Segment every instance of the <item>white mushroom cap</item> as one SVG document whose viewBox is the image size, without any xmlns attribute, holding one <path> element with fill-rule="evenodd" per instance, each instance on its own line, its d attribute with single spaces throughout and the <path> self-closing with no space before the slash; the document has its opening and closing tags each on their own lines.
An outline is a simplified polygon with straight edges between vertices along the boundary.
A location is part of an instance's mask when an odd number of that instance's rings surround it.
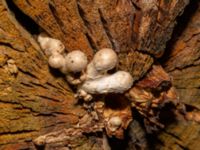
<svg viewBox="0 0 200 150">
<path fill-rule="evenodd" d="M 72 72 L 77 73 L 75 72 L 80 72 L 85 69 L 88 63 L 87 57 L 83 52 L 79 50 L 74 50 L 76 51 L 73 51 L 69 53 L 65 56 L 65 68 L 70 72 Z"/>
<path fill-rule="evenodd" d="M 129 72 L 123 71 L 117 71 L 117 72 L 111 75 L 102 76 L 102 77 L 92 80 L 88 80 L 83 83 L 80 87 L 82 89 L 88 93 L 93 94 L 97 94 L 114 93 L 123 93 L 129 89 L 130 89 L 133 84 L 133 78 Z"/>
<path fill-rule="evenodd" d="M 108 125 L 109 129 L 113 132 L 117 130 L 121 125 L 122 124 L 122 120 L 119 116 L 115 116 L 109 119 L 111 120 L 108 121 Z"/>
<path fill-rule="evenodd" d="M 65 59 L 64 59 L 63 55 L 57 53 L 57 54 L 52 55 L 50 56 L 48 61 L 49 65 L 53 68 L 57 68 L 56 69 L 63 67 L 65 63 Z"/>
<path fill-rule="evenodd" d="M 49 48 L 48 48 L 50 53 L 52 54 L 59 53 L 63 53 L 65 49 L 65 47 L 63 43 L 59 40 L 55 39 L 51 39 L 50 42 L 52 44 L 49 44 Z"/>
<path fill-rule="evenodd" d="M 65 48 L 64 44 L 59 40 L 52 38 L 48 37 L 48 35 L 44 33 L 40 33 L 37 39 L 37 40 L 39 43 L 42 49 L 45 50 L 45 54 L 48 56 L 50 56 L 56 53 L 63 53 Z"/>
<path fill-rule="evenodd" d="M 114 50 L 113 50 L 109 48 L 104 48 L 100 50 L 95 54 L 93 59 L 94 65 L 97 71 L 107 71 L 112 69 L 116 66 L 118 62 L 118 58 L 117 55 Z"/>
</svg>

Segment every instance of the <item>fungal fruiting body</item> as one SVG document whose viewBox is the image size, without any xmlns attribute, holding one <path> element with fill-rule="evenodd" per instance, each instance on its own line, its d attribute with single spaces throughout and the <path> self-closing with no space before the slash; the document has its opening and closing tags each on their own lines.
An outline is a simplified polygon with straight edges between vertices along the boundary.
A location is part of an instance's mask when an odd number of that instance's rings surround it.
<svg viewBox="0 0 200 150">
<path fill-rule="evenodd" d="M 108 74 L 108 71 L 115 68 L 118 62 L 118 58 L 116 52 L 109 48 L 104 48 L 99 50 L 94 56 L 90 63 L 88 64 L 87 56 L 83 52 L 79 50 L 75 50 L 71 52 L 67 53 L 64 52 L 64 46 L 61 41 L 48 37 L 43 33 L 38 36 L 38 41 L 40 44 L 41 48 L 45 50 L 45 54 L 49 57 L 48 63 L 52 68 L 59 69 L 62 73 L 66 75 L 66 78 L 69 83 L 73 85 L 78 85 L 76 97 L 78 98 L 82 98 L 85 100 L 89 100 L 92 98 L 92 94 L 96 94 L 119 93 L 123 93 L 129 89 L 130 89 L 133 83 L 133 79 L 129 72 L 123 71 L 118 71 L 112 74 Z M 81 73 L 79 78 L 75 77 L 75 73 Z"/>
<path fill-rule="evenodd" d="M 75 95 L 76 98 L 88 101 L 92 100 L 93 95 L 103 94 L 104 101 L 93 101 L 94 106 L 90 105 L 92 103 L 83 103 L 91 106 L 86 108 L 92 108 L 98 116 L 94 119 L 102 121 L 102 122 L 107 134 L 109 137 L 114 136 L 118 138 L 123 138 L 123 132 L 128 126 L 132 119 L 131 107 L 136 108 L 139 113 L 145 117 L 144 123 L 147 125 L 147 130 L 154 130 L 156 126 L 164 126 L 158 122 L 157 119 L 159 115 L 159 111 L 155 110 L 154 108 L 162 107 L 165 103 L 169 101 L 175 104 L 178 103 L 176 93 L 173 87 L 171 87 L 171 78 L 163 71 L 161 67 L 157 67 L 153 66 L 149 73 L 140 81 L 139 81 L 131 88 L 133 84 L 133 78 L 130 73 L 122 70 L 117 70 L 118 57 L 115 51 L 109 48 L 100 49 L 89 63 L 86 54 L 79 50 L 75 50 L 68 53 L 64 52 L 65 48 L 61 41 L 51 38 L 44 34 L 40 34 L 37 39 L 42 49 L 44 49 L 48 59 L 49 66 L 53 68 L 58 69 L 66 76 L 68 83 L 74 86 L 77 91 Z M 113 106 L 112 99 L 114 99 L 115 106 L 118 101 L 117 110 L 116 107 L 109 107 L 109 103 L 105 104 L 108 99 Z M 13 63 L 11 60 L 10 64 L 12 67 Z M 113 98 L 105 99 L 110 96 Z M 115 73 L 109 73 L 110 70 Z M 151 124 L 157 125 L 152 127 Z M 196 121 L 199 118 L 195 117 Z M 95 114 L 90 116 L 96 116 Z"/>
<path fill-rule="evenodd" d="M 77 85 L 81 83 L 84 79 L 85 78 L 81 78 L 84 76 L 81 77 L 80 75 L 80 78 L 75 77 L 76 72 L 77 73 L 81 73 L 81 72 L 86 69 L 88 62 L 87 57 L 83 52 L 79 50 L 74 50 L 76 51 L 69 52 L 69 53 L 65 55 L 64 60 L 65 58 L 64 64 L 62 68 L 59 70 L 63 73 L 66 74 L 66 78 L 69 83 L 73 85 Z"/>
<path fill-rule="evenodd" d="M 87 68 L 85 74 L 85 79 L 83 83 L 78 87 L 78 92 L 76 96 L 85 100 L 89 100 L 88 97 L 93 97 L 89 94 L 98 94 L 117 93 L 122 93 L 126 91 L 131 87 L 133 83 L 133 79 L 129 72 L 123 71 L 118 71 L 112 74 L 108 74 L 108 71 L 115 68 L 118 62 L 118 58 L 117 55 L 114 50 L 108 48 L 104 48 L 104 49 L 99 50 L 94 56 L 93 60 L 87 65 Z"/>
<path fill-rule="evenodd" d="M 71 72 L 75 73 L 83 71 L 86 67 L 88 63 L 87 57 L 83 52 L 79 50 L 74 50 L 76 51 L 73 51 L 69 53 L 65 56 L 65 66 L 63 66 L 67 68 L 65 69 L 69 72 Z"/>
<path fill-rule="evenodd" d="M 108 70 L 110 70 L 114 68 L 114 66 L 115 68 L 118 62 L 118 58 L 117 55 L 114 50 L 108 48 L 104 48 L 104 49 L 99 50 L 94 56 L 93 60 L 91 61 L 87 67 L 86 74 L 88 80 L 91 79 L 95 79 L 100 77 L 106 74 Z"/>
<path fill-rule="evenodd" d="M 117 55 L 114 50 L 108 48 L 104 48 L 100 50 L 94 55 L 93 62 L 96 69 L 96 70 L 100 72 L 103 71 L 103 72 L 106 71 L 110 70 L 114 68 L 118 62 L 118 58 Z"/>
<path fill-rule="evenodd" d="M 45 54 L 48 56 L 48 60 L 49 66 L 53 68 L 58 69 L 65 75 L 68 83 L 74 86 L 77 91 L 75 95 L 76 98 L 81 99 L 88 101 L 92 100 L 94 94 L 95 95 L 101 94 L 106 95 L 112 93 L 120 93 L 121 95 L 127 91 L 131 88 L 133 83 L 133 79 L 130 73 L 125 71 L 120 70 L 115 71 L 118 63 L 118 57 L 115 51 L 109 48 L 104 48 L 99 50 L 94 56 L 92 60 L 88 63 L 87 56 L 83 52 L 79 50 L 75 50 L 71 52 L 67 53 L 64 50 L 64 45 L 58 40 L 50 38 L 43 34 L 38 36 L 38 41 L 41 47 L 41 48 L 45 50 Z M 105 114 L 102 117 L 104 118 L 106 131 L 109 136 L 115 135 L 117 137 L 123 137 L 122 134 L 123 130 L 126 129 L 131 119 L 131 109 L 129 109 L 130 105 L 127 105 L 126 109 L 116 111 L 109 109 L 104 109 L 101 113 Z M 113 73 L 108 73 L 111 69 Z"/>
<path fill-rule="evenodd" d="M 81 85 L 81 89 L 87 92 L 87 93 L 94 94 L 98 94 L 115 93 L 122 93 L 128 90 L 132 86 L 133 80 L 132 76 L 127 72 L 123 71 L 117 71 L 117 72 L 111 75 L 107 75 L 96 79 L 94 80 L 90 80 L 86 81 Z"/>
<path fill-rule="evenodd" d="M 60 69 L 58 68 L 62 68 L 65 62 L 65 60 L 63 56 L 64 55 L 62 55 L 58 53 L 55 54 L 50 56 L 48 62 L 50 67 L 51 66 L 53 68 Z"/>
<path fill-rule="evenodd" d="M 117 130 L 121 125 L 122 124 L 122 120 L 119 116 L 115 116 L 111 118 L 110 118 L 108 122 L 108 126 L 109 130 L 113 132 Z"/>
<path fill-rule="evenodd" d="M 49 57 L 48 60 L 49 66 L 53 68 L 58 69 L 64 74 L 66 75 L 66 78 L 69 83 L 75 85 L 79 84 L 82 82 L 83 78 L 82 76 L 82 79 L 76 79 L 75 75 L 73 74 L 80 72 L 82 72 L 86 67 L 88 63 L 87 57 L 83 52 L 79 50 L 75 50 L 71 52 L 67 53 L 65 53 L 65 49 L 64 44 L 60 41 L 59 40 L 48 37 L 45 33 L 41 33 L 38 37 L 37 39 L 42 49 L 44 49 L 45 54 Z"/>
<path fill-rule="evenodd" d="M 59 40 L 53 38 L 47 37 L 49 36 L 45 33 L 42 33 L 38 35 L 37 41 L 39 42 L 40 46 L 44 51 L 45 49 L 45 54 L 48 56 L 50 56 L 56 53 L 63 53 L 65 49 L 65 47 L 63 43 Z"/>
</svg>

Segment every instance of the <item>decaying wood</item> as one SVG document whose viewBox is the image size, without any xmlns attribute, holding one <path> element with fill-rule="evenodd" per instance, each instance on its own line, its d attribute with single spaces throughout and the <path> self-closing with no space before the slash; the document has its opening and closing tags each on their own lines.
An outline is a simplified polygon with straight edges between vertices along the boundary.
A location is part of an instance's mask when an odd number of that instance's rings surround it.
<svg viewBox="0 0 200 150">
<path fill-rule="evenodd" d="M 199 131 L 200 127 L 199 122 L 199 108 L 200 96 L 199 98 L 200 91 L 199 86 L 200 88 L 200 80 L 199 76 L 200 66 L 199 61 L 200 63 L 200 19 L 199 21 L 200 13 L 200 2 L 198 0 L 194 1 L 186 8 L 185 12 L 180 21 L 180 24 L 177 25 L 176 31 L 171 40 L 169 44 L 170 44 L 169 48 L 166 51 L 166 61 L 164 62 L 165 70 L 170 73 L 173 78 L 173 83 L 175 86 L 179 95 L 181 101 L 185 103 L 187 111 L 188 111 L 187 118 L 189 121 L 181 120 L 173 123 L 168 126 L 159 136 L 159 140 L 161 145 L 157 147 L 164 147 L 161 149 L 188 149 L 195 150 L 199 149 L 198 147 L 200 138 Z"/>
<path fill-rule="evenodd" d="M 172 86 L 170 76 L 165 72 L 161 66 L 157 65 L 153 65 L 151 70 L 149 72 L 141 81 L 137 82 L 133 88 L 129 90 L 127 94 L 132 106 L 136 108 L 138 111 L 144 118 L 145 125 L 148 132 L 151 132 L 151 130 L 157 130 L 157 126 L 158 127 L 164 128 L 164 125 L 159 122 L 161 109 L 165 106 L 166 103 L 170 103 L 171 102 L 176 107 L 181 104 L 177 95 L 175 88 Z M 177 107 L 177 112 L 178 110 L 182 108 L 178 108 Z"/>
<path fill-rule="evenodd" d="M 87 54 L 87 56 L 91 59 L 94 53 L 101 48 L 113 48 L 118 54 L 120 61 L 117 69 L 129 71 L 132 75 L 134 79 L 134 83 L 133 92 L 144 90 L 147 95 L 148 100 L 150 95 L 156 91 L 160 96 L 154 95 L 150 98 L 152 101 L 152 108 L 160 100 L 166 99 L 177 100 L 178 96 L 175 94 L 174 85 L 177 89 L 179 100 L 186 104 L 186 110 L 189 111 L 186 118 L 182 117 L 168 125 L 156 136 L 155 142 L 160 141 L 153 146 L 153 149 L 182 149 L 187 148 L 192 150 L 197 149 L 200 125 L 197 123 L 198 117 L 193 111 L 198 114 L 199 108 L 199 60 L 200 56 L 199 33 L 199 26 L 200 8 L 198 0 L 189 3 L 188 0 L 110 0 L 106 1 L 98 0 L 89 1 L 83 0 L 12 0 L 13 1 L 0 0 L 0 116 L 0 149 L 73 149 L 103 149 L 108 148 L 105 138 L 104 132 L 107 131 L 108 136 L 112 136 L 123 137 L 123 132 L 128 126 L 132 119 L 131 108 L 133 97 L 128 96 L 130 103 L 126 97 L 115 97 L 109 96 L 105 98 L 99 97 L 95 98 L 96 101 L 85 106 L 74 98 L 73 88 L 68 85 L 63 76 L 56 71 L 48 67 L 47 58 L 34 38 L 33 31 L 35 30 L 47 32 L 52 37 L 61 40 L 64 44 L 67 51 L 71 51 L 79 49 Z M 148 138 L 146 139 L 146 130 L 141 127 L 138 123 L 133 122 L 130 126 L 129 131 L 130 141 L 128 145 L 128 149 L 140 148 L 148 149 Z M 185 28 L 178 35 L 174 34 L 171 41 L 172 45 L 166 49 L 166 54 L 164 51 L 168 41 L 171 37 L 173 30 L 176 32 L 177 28 L 174 29 L 178 16 L 182 14 L 188 2 L 190 7 L 196 5 L 196 9 Z M 122 116 L 124 122 L 118 133 L 110 133 L 107 128 L 106 119 L 116 115 Z M 144 113 L 142 104 L 136 107 L 142 116 L 154 124 L 159 126 L 161 124 L 153 119 L 156 115 L 151 112 Z M 33 21 L 37 24 L 32 26 L 38 29 L 32 29 L 24 24 L 27 17 L 30 22 L 26 24 L 31 26 Z M 170 76 L 158 65 L 157 61 L 164 65 L 164 69 L 173 77 L 173 85 Z M 25 17 L 23 23 L 17 18 L 22 17 L 22 13 Z M 115 104 L 118 98 L 124 101 L 117 105 Z M 165 62 L 157 59 L 163 55 Z M 151 113 L 151 120 L 147 117 Z M 151 108 L 144 104 L 147 109 Z"/>
</svg>

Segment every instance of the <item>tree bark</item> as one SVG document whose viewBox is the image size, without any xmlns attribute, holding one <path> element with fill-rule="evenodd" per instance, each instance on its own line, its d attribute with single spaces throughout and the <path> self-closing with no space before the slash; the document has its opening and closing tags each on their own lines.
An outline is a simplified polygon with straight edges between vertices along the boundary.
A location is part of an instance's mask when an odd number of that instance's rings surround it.
<svg viewBox="0 0 200 150">
<path fill-rule="evenodd" d="M 175 29 L 174 28 L 174 33 L 169 43 L 169 45 L 164 56 L 166 58 L 163 62 L 165 69 L 173 78 L 173 82 L 178 92 L 181 101 L 186 105 L 187 111 L 194 115 L 189 117 L 189 121 L 182 120 L 175 122 L 171 124 L 159 135 L 159 139 L 163 148 L 161 149 L 185 149 L 196 150 L 200 148 L 198 148 L 200 135 L 199 136 L 199 131 L 200 127 L 198 118 L 199 114 L 199 108 L 200 96 L 199 98 L 200 91 L 199 87 L 200 87 L 199 75 L 200 67 L 200 33 L 200 19 L 199 21 L 200 13 L 200 1 L 191 1 L 189 5 L 186 7 L 185 11 L 178 21 L 179 21 Z"/>
<path fill-rule="evenodd" d="M 181 101 L 185 105 L 187 113 L 191 116 L 181 117 L 175 121 L 170 121 L 170 117 L 168 117 L 170 123 L 157 133 L 147 134 L 143 126 L 136 122 L 137 118 L 131 124 L 128 130 L 129 138 L 124 140 L 116 140 L 121 144 L 125 143 L 126 149 L 188 149 L 193 150 L 198 149 L 199 133 L 200 127 L 198 117 L 200 106 L 199 90 L 200 84 L 199 80 L 200 62 L 200 19 L 200 3 L 196 0 L 192 1 L 184 0 L 143 0 L 139 1 L 135 0 L 109 0 L 105 1 L 97 0 L 29 0 L 0 0 L 0 116 L 0 149 L 12 150 L 25 149 L 109 149 L 105 144 L 104 125 L 104 121 L 101 117 L 97 122 L 85 108 L 74 99 L 74 93 L 73 89 L 65 80 L 62 74 L 53 69 L 49 68 L 47 58 L 35 39 L 35 35 L 39 34 L 39 32 L 44 31 L 51 37 L 61 40 L 68 52 L 78 49 L 86 53 L 90 60 L 96 51 L 106 47 L 114 49 L 117 53 L 120 60 L 118 68 L 130 72 L 134 80 L 134 85 L 142 85 L 143 81 L 150 76 L 152 68 L 159 63 L 163 66 L 173 79 L 173 84 L 176 88 Z M 112 149 L 116 149 L 113 143 L 112 139 L 109 139 Z M 14 64 L 9 64 L 10 60 L 14 61 Z M 125 111 L 129 112 L 129 105 Z M 78 123 L 81 128 L 77 128 Z M 135 136 L 135 141 L 131 137 Z"/>
</svg>

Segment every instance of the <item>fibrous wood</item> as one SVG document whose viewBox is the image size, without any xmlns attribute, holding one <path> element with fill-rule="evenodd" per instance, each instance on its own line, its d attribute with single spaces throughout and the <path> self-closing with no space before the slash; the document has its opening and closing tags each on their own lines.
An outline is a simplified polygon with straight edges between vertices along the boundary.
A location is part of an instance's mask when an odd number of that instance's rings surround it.
<svg viewBox="0 0 200 150">
<path fill-rule="evenodd" d="M 118 69 L 129 71 L 132 75 L 136 84 L 151 71 L 152 65 L 158 61 L 157 58 L 163 55 L 167 42 L 171 37 L 178 17 L 189 2 L 188 0 L 143 0 L 139 1 L 133 0 L 110 0 L 106 1 L 96 0 L 20 0 L 14 0 L 10 1 L 0 0 L 0 111 L 0 144 L 2 149 L 37 149 L 38 147 L 34 145 L 34 140 L 45 135 L 46 141 L 45 149 L 59 149 L 63 148 L 82 149 L 103 149 L 103 145 L 104 141 L 102 133 L 104 126 L 101 119 L 98 123 L 73 97 L 73 90 L 64 79 L 63 75 L 48 67 L 47 58 L 41 50 L 32 33 L 34 29 L 29 30 L 24 24 L 20 22 L 18 14 L 13 8 L 18 8 L 21 13 L 36 23 L 36 30 L 47 32 L 52 37 L 61 40 L 64 44 L 68 52 L 74 50 L 79 49 L 87 54 L 90 59 L 97 50 L 107 47 L 116 50 L 120 59 Z M 198 111 L 198 89 L 199 85 L 198 78 L 199 51 L 198 38 L 199 24 L 198 26 L 199 9 L 194 15 L 182 34 L 175 42 L 172 42 L 174 46 L 167 49 L 167 59 L 164 63 L 165 68 L 174 79 L 173 83 L 178 90 L 181 100 L 188 105 L 193 105 Z M 187 133 L 191 136 L 200 129 L 199 125 L 194 122 L 183 121 L 173 123 L 162 131 L 158 137 L 162 143 L 155 146 L 159 149 L 182 149 L 186 147 L 190 149 L 195 149 L 195 143 L 198 139 L 198 135 L 194 135 L 195 142 L 192 138 L 186 143 Z M 18 71 L 13 73 L 9 68 L 8 61 L 13 59 Z M 51 141 L 52 137 L 56 137 L 56 140 Z M 189 90 L 190 91 L 188 95 L 184 94 Z M 136 127 L 140 132 L 141 127 Z"/>
<path fill-rule="evenodd" d="M 165 131 L 160 134 L 159 139 L 161 142 L 161 149 L 184 149 L 199 150 L 199 141 L 200 137 L 199 132 L 200 127 L 198 118 L 199 116 L 199 104 L 200 100 L 199 96 L 200 92 L 200 80 L 199 76 L 200 66 L 199 64 L 200 60 L 200 19 L 199 21 L 200 13 L 200 5 L 199 1 L 192 1 L 190 5 L 186 9 L 184 14 L 182 18 L 180 18 L 180 24 L 177 25 L 177 32 L 173 36 L 169 47 L 166 51 L 166 60 L 164 63 L 165 68 L 170 74 L 173 78 L 173 82 L 178 92 L 181 101 L 186 104 L 187 111 L 194 115 L 192 120 L 188 121 L 183 120 L 173 123 L 166 128 Z"/>
</svg>

